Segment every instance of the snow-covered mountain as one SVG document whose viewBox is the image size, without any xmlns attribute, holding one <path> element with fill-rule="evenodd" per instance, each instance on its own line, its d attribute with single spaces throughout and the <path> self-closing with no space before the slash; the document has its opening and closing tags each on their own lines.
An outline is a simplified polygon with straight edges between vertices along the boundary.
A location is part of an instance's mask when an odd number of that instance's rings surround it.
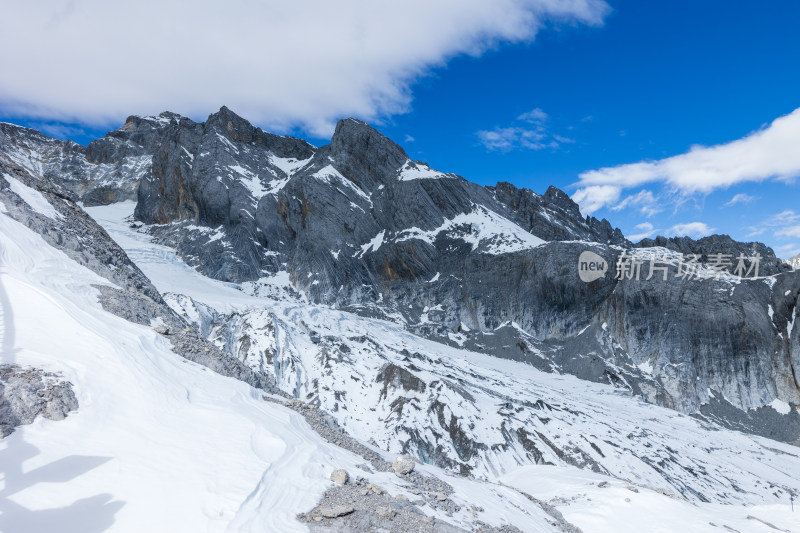
<svg viewBox="0 0 800 533">
<path fill-rule="evenodd" d="M 800 268 L 800 254 L 797 255 L 785 260 L 785 261 L 792 269 L 796 270 Z"/>
<path fill-rule="evenodd" d="M 89 206 L 127 198 L 136 190 L 135 216 L 160 243 L 173 247 L 185 262 L 207 276 L 227 282 L 259 284 L 261 279 L 286 279 L 309 301 L 372 317 L 382 317 L 428 339 L 534 365 L 541 369 L 623 387 L 653 403 L 711 419 L 728 426 L 788 442 L 800 440 L 800 414 L 792 408 L 785 415 L 768 407 L 775 401 L 800 405 L 796 367 L 799 355 L 792 327 L 800 280 L 770 249 L 759 243 L 738 243 L 723 235 L 700 239 L 657 239 L 640 243 L 637 250 L 606 221 L 582 217 L 577 205 L 553 186 L 542 196 L 506 183 L 484 188 L 410 159 L 402 148 L 364 123 L 350 118 L 339 123 L 329 146 L 315 147 L 302 140 L 263 132 L 224 107 L 201 124 L 168 112 L 156 117 L 130 117 L 124 126 L 84 148 L 50 140 L 38 133 L 10 125 L 0 128 L 0 147 L 18 163 L 40 170 Z M 761 256 L 757 279 L 728 277 L 713 269 L 698 277 L 680 276 L 676 253 L 699 256 L 701 265 L 717 254 Z M 611 266 L 606 276 L 591 283 L 581 282 L 577 273 L 579 255 L 590 249 Z M 94 181 L 86 176 L 106 176 L 111 160 L 120 168 L 150 153 L 150 165 L 137 168 L 115 193 L 110 180 Z M 614 266 L 627 248 L 641 266 L 641 279 L 614 279 Z M 649 267 L 668 255 L 665 277 Z M 734 273 L 734 261 L 722 271 Z M 66 165 L 63 152 L 74 154 Z"/>
<path fill-rule="evenodd" d="M 368 530 L 479 531 L 652 531 L 797 530 L 791 503 L 800 490 L 797 396 L 798 333 L 792 330 L 800 280 L 764 248 L 761 277 L 747 280 L 700 264 L 704 279 L 578 280 L 578 255 L 589 249 L 613 266 L 622 252 L 646 265 L 655 256 L 674 274 L 682 253 L 749 250 L 725 238 L 635 248 L 605 221 L 584 218 L 565 193 L 551 187 L 543 196 L 502 183 L 487 189 L 408 159 L 402 149 L 358 120 L 341 121 L 330 146 L 316 148 L 303 141 L 262 132 L 224 108 L 201 124 L 172 114 L 130 118 L 124 127 L 84 149 L 13 125 L 0 126 L 0 235 L 2 239 L 3 363 L 42 376 L 41 380 L 5 377 L 0 413 L 40 413 L 60 421 L 37 418 L 0 441 L 4 464 L 16 465 L 4 479 L 0 530 L 69 524 L 76 531 L 218 531 Z M 401 452 L 419 459 L 418 474 L 397 477 L 389 464 Z M 335 486 L 327 478 L 337 468 L 348 469 L 353 482 Z M 33 394 L 43 398 L 26 411 L 20 407 Z"/>
</svg>

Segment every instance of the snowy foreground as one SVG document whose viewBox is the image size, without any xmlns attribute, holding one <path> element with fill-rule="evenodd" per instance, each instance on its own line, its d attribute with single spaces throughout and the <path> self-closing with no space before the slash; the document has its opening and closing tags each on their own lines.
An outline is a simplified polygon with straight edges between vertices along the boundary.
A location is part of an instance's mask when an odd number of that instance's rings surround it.
<svg viewBox="0 0 800 533">
<path fill-rule="evenodd" d="M 172 353 L 170 344 L 149 328 L 136 325 L 101 310 L 93 284 L 109 283 L 47 245 L 38 235 L 0 213 L 0 301 L 2 305 L 2 362 L 33 366 L 60 373 L 73 384 L 81 407 L 61 422 L 38 419 L 1 441 L 0 532 L 100 532 L 307 531 L 294 517 L 313 508 L 330 483 L 330 471 L 342 467 L 396 494 L 406 494 L 402 480 L 392 474 L 360 471 L 364 459 L 325 442 L 294 411 L 263 400 L 260 392 L 232 379 L 221 377 Z M 528 466 L 513 468 L 506 463 L 490 483 L 451 476 L 437 468 L 424 466 L 420 470 L 444 479 L 455 488 L 454 501 L 482 505 L 481 520 L 492 525 L 512 524 L 524 531 L 553 531 L 543 511 L 510 486 L 552 504 L 585 533 L 637 531 L 730 531 L 749 532 L 800 531 L 800 509 L 793 513 L 788 501 L 764 501 L 751 505 L 690 502 L 646 487 L 570 467 Z M 89 210 L 163 292 L 184 294 L 220 312 L 255 312 L 272 304 L 200 275 L 180 262 L 170 249 L 150 244 L 145 236 L 129 230 L 123 220 L 132 203 Z M 742 481 L 750 490 L 754 477 L 784 480 L 798 477 L 798 449 L 781 444 L 724 431 L 709 433 L 716 446 L 731 438 L 729 448 L 718 450 L 733 472 L 743 468 Z M 573 403 L 589 402 L 600 389 L 570 378 L 527 371 L 513 377 L 573 396 Z M 673 428 L 693 428 L 684 416 L 648 405 L 633 410 L 634 415 L 646 412 L 661 433 Z M 358 438 L 368 434 L 367 420 L 356 414 L 346 427 Z M 520 373 L 520 365 L 498 362 L 493 369 L 495 379 Z M 689 441 L 700 434 L 674 435 L 675 446 L 691 454 Z M 464 351 L 462 359 L 480 367 L 492 364 L 485 358 Z M 609 391 L 593 408 L 623 405 Z M 324 315 L 334 311 L 293 304 L 304 315 Z M 436 517 L 464 526 L 468 516 Z M 287 303 L 275 302 L 271 311 L 285 311 Z M 341 319 L 343 324 L 361 323 L 358 317 Z M 763 458 L 763 472 L 756 469 L 757 457 Z M 399 334 L 385 324 L 387 335 Z M 423 506 L 422 511 L 434 515 L 434 510 Z"/>
</svg>

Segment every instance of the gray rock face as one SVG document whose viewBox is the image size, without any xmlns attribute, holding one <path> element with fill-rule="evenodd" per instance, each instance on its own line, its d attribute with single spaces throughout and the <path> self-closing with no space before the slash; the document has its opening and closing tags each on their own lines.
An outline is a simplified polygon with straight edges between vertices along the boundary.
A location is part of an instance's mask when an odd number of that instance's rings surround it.
<svg viewBox="0 0 800 533">
<path fill-rule="evenodd" d="M 635 245 L 642 248 L 661 247 L 687 255 L 698 254 L 701 262 L 707 263 L 710 254 L 723 254 L 732 257 L 732 265 L 725 270 L 733 272 L 737 262 L 736 258 L 742 255 L 748 258 L 757 255 L 761 257 L 758 276 L 766 276 L 791 271 L 790 265 L 777 257 L 772 249 L 759 242 L 752 242 L 746 243 L 735 241 L 727 235 L 712 235 L 696 240 L 686 237 L 676 237 L 668 238 L 661 236 L 651 239 L 644 239 Z"/>
<path fill-rule="evenodd" d="M 12 433 L 17 426 L 32 423 L 38 415 L 51 420 L 63 420 L 69 412 L 78 408 L 78 402 L 72 388 L 72 384 L 62 379 L 58 375 L 34 368 L 25 368 L 15 365 L 0 365 L 0 439 Z"/>
<path fill-rule="evenodd" d="M 571 200 L 566 193 L 551 185 L 542 197 L 527 189 L 519 189 L 507 182 L 501 182 L 489 189 L 495 192 L 495 198 L 512 209 L 515 222 L 533 234 L 547 241 L 568 240 L 580 240 L 625 246 L 630 244 L 619 229 L 615 228 L 605 219 L 599 220 L 593 217 L 583 218 L 577 204 Z"/>
<path fill-rule="evenodd" d="M 135 199 L 140 180 L 151 171 L 152 154 L 159 142 L 163 130 L 176 115 L 165 113 L 157 117 L 130 117 L 122 128 L 90 143 L 85 147 L 70 141 L 60 141 L 48 137 L 34 130 L 0 122 L 0 152 L 4 152 L 12 162 L 23 166 L 50 181 L 59 184 L 70 197 L 87 205 L 104 205 L 120 201 Z"/>
</svg>

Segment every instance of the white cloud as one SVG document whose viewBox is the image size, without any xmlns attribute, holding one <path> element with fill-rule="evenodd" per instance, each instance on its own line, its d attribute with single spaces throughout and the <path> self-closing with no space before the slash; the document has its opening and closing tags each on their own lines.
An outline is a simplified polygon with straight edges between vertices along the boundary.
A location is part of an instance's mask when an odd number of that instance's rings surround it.
<svg viewBox="0 0 800 533">
<path fill-rule="evenodd" d="M 547 124 L 549 117 L 540 107 L 519 115 L 516 119 L 516 123 L 522 122 L 526 124 L 520 125 L 515 124 L 508 127 L 497 127 L 492 130 L 483 130 L 475 132 L 481 143 L 489 150 L 497 150 L 505 152 L 515 149 L 522 149 L 539 150 L 547 148 L 557 149 L 561 144 L 574 143 L 574 139 L 548 132 Z"/>
<path fill-rule="evenodd" d="M 778 257 L 789 258 L 796 256 L 800 253 L 800 244 L 796 243 L 792 243 L 775 247 L 774 246 L 774 250 L 778 256 Z"/>
<path fill-rule="evenodd" d="M 596 186 L 591 186 L 580 189 L 572 196 L 572 200 L 579 204 L 581 211 L 584 215 L 588 215 L 600 208 L 606 205 L 612 204 L 618 201 L 621 194 L 622 188 L 611 185 L 598 185 Z"/>
<path fill-rule="evenodd" d="M 662 211 L 662 210 L 658 205 L 658 201 L 650 190 L 643 190 L 633 195 L 630 195 L 625 198 L 618 204 L 611 208 L 612 210 L 617 211 L 627 208 L 633 208 L 638 209 L 640 213 L 647 217 L 650 217 Z"/>
<path fill-rule="evenodd" d="M 404 140 L 406 143 L 410 143 L 415 141 L 415 138 L 412 136 L 408 134 L 406 134 Z"/>
<path fill-rule="evenodd" d="M 666 236 L 686 236 L 696 238 L 710 235 L 715 229 L 710 227 L 705 223 L 701 222 L 691 222 L 689 223 L 677 224 L 673 226 L 666 231 Z"/>
<path fill-rule="evenodd" d="M 750 232 L 747 237 L 752 237 L 761 235 L 768 231 L 772 231 L 775 236 L 782 237 L 791 236 L 795 235 L 800 236 L 800 215 L 792 210 L 785 210 L 767 218 L 755 225 L 748 228 Z"/>
<path fill-rule="evenodd" d="M 793 226 L 789 226 L 781 228 L 775 231 L 775 235 L 781 237 L 791 237 L 800 238 L 800 225 L 795 225 Z"/>
<path fill-rule="evenodd" d="M 516 148 L 522 148 L 536 150 L 547 148 L 557 148 L 559 144 L 553 139 L 547 139 L 547 135 L 539 128 L 529 129 L 518 127 L 510 127 L 506 128 L 496 128 L 490 131 L 478 131 L 477 134 L 482 144 L 489 150 L 509 151 Z"/>
<path fill-rule="evenodd" d="M 645 238 L 652 236 L 655 232 L 654 226 L 650 222 L 645 222 L 635 226 L 636 229 L 640 231 L 640 233 L 635 234 L 628 236 L 628 239 L 633 242 L 637 242 Z"/>
<path fill-rule="evenodd" d="M 43 122 L 41 123 L 31 123 L 29 126 L 42 132 L 50 136 L 61 139 L 67 139 L 71 137 L 81 135 L 85 133 L 84 130 L 78 127 L 65 124 L 55 123 L 49 123 Z"/>
<path fill-rule="evenodd" d="M 291 2 L 235 2 L 159 0 L 112 2 L 101 0 L 4 1 L 1 18 L 7 22 L 0 33 L 0 73 L 0 109 L 7 115 L 95 125 L 117 124 L 128 114 L 153 114 L 167 109 L 200 119 L 223 105 L 263 126 L 282 131 L 299 126 L 316 135 L 329 135 L 335 119 L 351 115 L 372 121 L 409 110 L 413 82 L 460 53 L 476 56 L 505 42 L 530 42 L 547 21 L 599 25 L 610 7 L 602 0 L 459 0 L 384 2 L 354 0 Z"/>
<path fill-rule="evenodd" d="M 738 193 L 733 196 L 729 201 L 724 204 L 725 207 L 732 206 L 738 204 L 746 204 L 750 203 L 757 198 L 754 196 L 743 193 Z"/>
<path fill-rule="evenodd" d="M 548 116 L 541 108 L 536 108 L 528 112 L 524 113 L 517 117 L 517 120 L 520 120 L 536 124 L 542 124 L 548 120 Z"/>
<path fill-rule="evenodd" d="M 695 146 L 687 153 L 655 161 L 646 161 L 584 172 L 579 177 L 578 187 L 614 186 L 621 189 L 637 187 L 647 183 L 661 182 L 685 194 L 706 193 L 742 182 L 758 182 L 773 178 L 787 180 L 800 176 L 800 107 L 790 114 L 777 118 L 771 124 L 736 141 L 709 147 Z"/>
</svg>

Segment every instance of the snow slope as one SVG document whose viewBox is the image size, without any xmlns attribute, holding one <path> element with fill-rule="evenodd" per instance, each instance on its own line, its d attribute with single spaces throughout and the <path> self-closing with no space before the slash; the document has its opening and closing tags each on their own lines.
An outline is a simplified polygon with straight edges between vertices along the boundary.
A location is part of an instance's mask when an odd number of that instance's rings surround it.
<svg viewBox="0 0 800 533">
<path fill-rule="evenodd" d="M 60 423 L 40 419 L 0 442 L 4 470 L 1 527 L 2 531 L 98 531 L 113 523 L 118 531 L 224 531 L 231 521 L 245 525 L 237 531 L 304 531 L 293 515 L 312 507 L 327 484 L 325 478 L 334 465 L 354 468 L 356 457 L 324 444 L 298 414 L 262 401 L 259 392 L 240 382 L 217 375 L 172 353 L 168 343 L 149 329 L 126 322 L 103 311 L 96 302 L 96 291 L 89 285 L 106 281 L 78 266 L 19 224 L 0 214 L 0 233 L 3 237 L 1 282 L 8 306 L 4 311 L 4 321 L 13 321 L 13 337 L 4 339 L 3 363 L 14 362 L 61 373 L 74 384 L 81 408 Z M 246 502 L 258 490 L 259 506 Z"/>
<path fill-rule="evenodd" d="M 638 488 L 612 478 L 576 469 L 537 465 L 523 467 L 502 477 L 501 481 L 549 503 L 558 509 L 568 521 L 589 533 L 669 533 L 722 532 L 773 533 L 777 531 L 792 532 L 800 530 L 800 507 L 794 513 L 790 505 L 762 505 L 746 507 L 715 504 L 694 505 L 652 490 Z"/>
<path fill-rule="evenodd" d="M 221 312 L 228 312 L 259 308 L 263 305 L 263 301 L 248 295 L 237 289 L 236 285 L 219 281 L 203 276 L 180 259 L 173 248 L 152 243 L 150 237 L 145 233 L 134 231 L 127 220 L 133 213 L 136 203 L 131 201 L 99 207 L 84 208 L 129 255 L 159 290 L 197 296 L 197 299 Z"/>
<path fill-rule="evenodd" d="M 296 412 L 264 400 L 261 392 L 241 382 L 218 375 L 173 353 L 168 342 L 149 328 L 133 324 L 104 311 L 97 302 L 98 291 L 92 285 L 109 283 L 48 245 L 38 234 L 0 213 L 0 302 L 2 306 L 2 361 L 61 373 L 73 386 L 81 407 L 61 422 L 38 419 L 0 441 L 0 463 L 3 473 L 0 489 L 0 531 L 88 533 L 102 531 L 147 532 L 285 532 L 308 530 L 295 516 L 315 506 L 324 490 L 332 485 L 327 476 L 336 468 L 347 468 L 394 494 L 407 493 L 405 482 L 393 474 L 359 470 L 365 459 L 325 442 Z M 498 525 L 511 523 L 530 531 L 553 531 L 543 510 L 512 489 L 456 478 L 457 488 L 453 501 L 464 505 L 464 511 L 451 517 L 427 507 L 422 512 L 458 525 L 475 521 L 466 511 L 466 504 L 476 497 L 492 509 L 480 519 Z M 450 477 L 433 468 L 430 473 Z"/>
</svg>

